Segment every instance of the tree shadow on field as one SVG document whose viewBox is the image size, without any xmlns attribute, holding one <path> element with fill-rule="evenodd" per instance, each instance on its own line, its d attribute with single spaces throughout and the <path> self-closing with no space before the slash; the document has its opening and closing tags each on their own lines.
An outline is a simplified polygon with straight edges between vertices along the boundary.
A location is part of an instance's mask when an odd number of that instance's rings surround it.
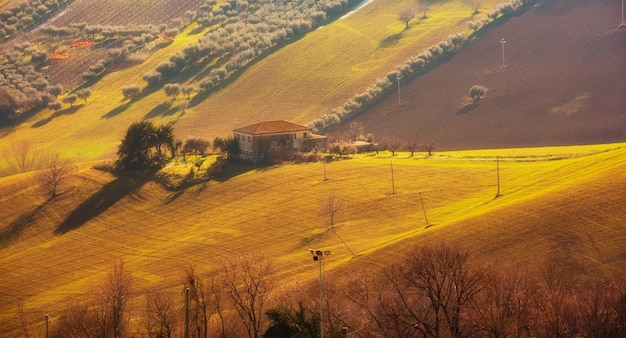
<svg viewBox="0 0 626 338">
<path fill-rule="evenodd" d="M 130 107 L 130 102 L 127 102 L 113 109 L 101 117 L 103 119 L 108 119 L 116 116 L 120 114 L 126 110 Z"/>
<path fill-rule="evenodd" d="M 78 105 L 57 111 L 54 113 L 49 117 L 38 121 L 32 125 L 32 128 L 38 128 L 43 126 L 47 124 L 57 117 L 61 116 L 62 115 L 69 115 L 73 114 L 77 111 L 79 110 L 82 105 Z"/>
<path fill-rule="evenodd" d="M 143 119 L 149 119 L 154 117 L 163 116 L 168 116 L 172 115 L 177 111 L 177 107 L 173 105 L 173 101 L 168 101 L 160 104 L 155 107 L 144 116 Z"/>
<path fill-rule="evenodd" d="M 402 33 L 398 33 L 390 36 L 382 40 L 379 46 L 381 48 L 385 48 L 390 47 L 398 43 L 402 36 Z"/>
<path fill-rule="evenodd" d="M 9 223 L 8 227 L 0 232 L 0 248 L 7 247 L 10 242 L 18 237 L 22 231 L 28 227 L 32 222 L 33 218 L 39 213 L 39 211 L 51 200 L 49 199 L 42 204 L 38 206 L 32 211 L 24 214 L 10 224 Z"/>
<path fill-rule="evenodd" d="M 70 213 L 64 221 L 58 225 L 54 232 L 55 235 L 62 235 L 81 227 L 90 220 L 98 216 L 103 213 L 122 199 L 140 188 L 152 179 L 156 171 L 153 170 L 139 174 L 125 173 L 119 174 L 115 180 L 105 185 L 97 192 L 82 203 L 74 210 Z"/>
<path fill-rule="evenodd" d="M 459 111 L 457 111 L 456 115 L 464 115 L 470 112 L 475 109 L 478 105 L 477 102 L 471 102 L 473 103 L 469 103 L 460 108 Z"/>
</svg>

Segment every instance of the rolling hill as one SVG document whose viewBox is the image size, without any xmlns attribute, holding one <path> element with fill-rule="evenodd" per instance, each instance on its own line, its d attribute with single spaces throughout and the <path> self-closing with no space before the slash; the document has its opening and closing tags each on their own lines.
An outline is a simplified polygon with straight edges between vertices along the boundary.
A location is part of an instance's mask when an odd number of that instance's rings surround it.
<svg viewBox="0 0 626 338">
<path fill-rule="evenodd" d="M 381 138 L 394 136 L 403 139 L 417 138 L 423 141 L 434 141 L 440 149 L 467 149 L 623 142 L 626 138 L 626 71 L 624 56 L 626 52 L 626 30 L 618 29 L 620 5 L 616 2 L 588 1 L 565 2 L 561 1 L 546 1 L 524 14 L 486 32 L 480 36 L 451 60 L 401 87 L 401 102 L 398 107 L 398 95 L 392 94 L 352 120 L 363 124 L 365 130 Z M 472 85 L 482 85 L 488 88 L 487 96 L 471 109 L 464 109 L 469 89 Z M 347 133 L 349 126 L 345 125 L 330 133 L 339 138 Z M 505 67 L 502 71 L 502 47 L 500 41 L 505 38 Z"/>
<path fill-rule="evenodd" d="M 73 108 L 54 112 L 44 109 L 1 131 L 0 148 L 7 163 L 11 150 L 27 144 L 36 153 L 58 151 L 77 160 L 76 171 L 62 186 L 58 197 L 48 201 L 37 184 L 35 171 L 0 178 L 0 336 L 19 336 L 19 303 L 34 327 L 42 327 L 45 313 L 55 320 L 70 303 L 90 301 L 112 263 L 122 259 L 133 276 L 132 313 L 143 313 L 149 290 L 162 290 L 179 296 L 184 270 L 192 265 L 202 274 L 217 266 L 224 256 L 242 253 L 262 253 L 274 258 L 279 275 L 279 291 L 290 291 L 294 281 L 308 286 L 318 276 L 307 249 L 318 248 L 333 252 L 325 267 L 330 278 L 359 270 L 380 268 L 396 262 L 409 248 L 442 240 L 458 242 L 484 261 L 534 270 L 552 262 L 571 268 L 579 277 L 626 276 L 626 209 L 626 143 L 626 124 L 626 66 L 626 30 L 616 30 L 618 2 L 594 1 L 543 1 L 541 5 L 482 33 L 454 58 L 401 86 L 400 99 L 393 93 L 353 119 L 380 138 L 393 137 L 436 141 L 435 156 L 386 153 L 359 155 L 346 160 L 259 168 L 244 165 L 216 179 L 181 190 L 169 190 L 148 177 L 123 174 L 116 176 L 92 168 L 101 159 L 113 157 L 120 139 L 129 124 L 142 119 L 174 125 L 179 138 L 198 136 L 208 139 L 229 134 L 236 122 L 242 125 L 264 119 L 286 119 L 304 124 L 342 103 L 421 50 L 466 27 L 467 20 L 474 19 L 467 1 L 453 0 L 433 4 L 430 18 L 417 21 L 406 31 L 396 12 L 414 1 L 376 0 L 354 13 L 313 32 L 258 61 L 229 84 L 188 109 L 186 113 L 161 113 L 176 105 L 158 89 L 127 105 L 118 89 L 129 83 L 141 83 L 141 75 L 204 33 L 191 26 L 167 46 L 109 74 L 92 86 L 93 97 Z M 356 256 L 330 231 L 321 204 L 334 192 L 343 204 L 336 219 L 337 231 Z M 488 94 L 472 109 L 462 109 L 470 85 L 488 86 Z M 501 195 L 496 197 L 496 156 L 500 164 Z M 501 38 L 506 38 L 506 68 L 501 70 Z M 342 137 L 349 127 L 341 126 L 329 135 Z M 194 85 L 197 78 L 181 77 L 175 80 Z M 594 144 L 547 148 L 538 146 Z M 499 1 L 482 1 L 485 8 Z"/>
<path fill-rule="evenodd" d="M 213 181 L 182 191 L 168 191 L 155 182 L 130 176 L 115 177 L 84 165 L 63 187 L 61 196 L 47 203 L 36 189 L 32 174 L 1 179 L 0 186 L 4 202 L 10 201 L 14 208 L 2 208 L 0 216 L 9 223 L 2 227 L 1 270 L 2 274 L 0 320 L 5 334 L 16 329 L 17 303 L 21 301 L 27 313 L 38 321 L 46 312 L 54 316 L 71 300 L 89 300 L 111 263 L 122 259 L 133 276 L 134 311 L 141 311 L 146 291 L 155 289 L 178 290 L 185 267 L 195 266 L 201 274 L 218 265 L 224 255 L 261 252 L 274 258 L 282 287 L 294 281 L 304 283 L 315 279 L 316 269 L 311 265 L 308 248 L 321 248 L 334 253 L 325 266 L 330 274 L 388 265 L 410 247 L 442 239 L 459 242 L 487 261 L 533 269 L 551 261 L 572 267 L 579 276 L 624 276 L 626 260 L 623 199 L 626 189 L 626 144 L 581 147 L 478 151 L 436 154 L 432 157 L 399 155 L 393 158 L 387 153 L 332 162 L 326 165 L 328 180 L 324 180 L 322 164 L 318 163 L 249 170 L 226 180 Z M 343 207 L 336 219 L 337 231 L 357 256 L 353 257 L 348 249 L 327 229 L 328 219 L 321 214 L 321 204 L 334 191 L 340 199 Z M 495 155 L 500 156 L 501 196 L 496 198 Z M 427 228 L 420 202 L 421 193 L 431 227 Z M 393 192 L 389 161 L 393 161 L 394 187 Z"/>
<path fill-rule="evenodd" d="M 93 96 L 86 102 L 56 112 L 46 109 L 34 114 L 18 125 L 1 129 L 0 150 L 24 140 L 45 151 L 60 152 L 81 161 L 112 157 L 127 126 L 138 120 L 148 119 L 158 124 L 174 124 L 178 137 L 184 139 L 191 136 L 212 138 L 230 134 L 236 121 L 241 125 L 255 123 L 263 119 L 283 119 L 305 124 L 343 103 L 411 56 L 454 33 L 467 30 L 465 22 L 486 16 L 487 9 L 500 2 L 496 0 L 483 1 L 484 10 L 475 17 L 469 4 L 463 0 L 448 1 L 432 5 L 431 17 L 412 30 L 402 33 L 404 24 L 397 19 L 397 12 L 405 6 L 413 6 L 413 1 L 378 0 L 371 3 L 349 16 L 335 21 L 278 50 L 251 66 L 234 81 L 197 104 L 191 105 L 183 116 L 176 108 L 177 101 L 172 102 L 161 90 L 151 91 L 131 104 L 127 104 L 121 93 L 121 87 L 128 84 L 144 85 L 143 74 L 156 68 L 161 62 L 205 34 L 191 27 L 177 36 L 172 44 L 153 53 L 128 67 L 111 72 L 92 86 Z M 187 76 L 171 80 L 197 86 L 200 79 Z M 386 40 L 401 33 L 401 38 L 391 45 L 380 45 Z M 159 109 L 171 102 L 172 109 Z"/>
</svg>

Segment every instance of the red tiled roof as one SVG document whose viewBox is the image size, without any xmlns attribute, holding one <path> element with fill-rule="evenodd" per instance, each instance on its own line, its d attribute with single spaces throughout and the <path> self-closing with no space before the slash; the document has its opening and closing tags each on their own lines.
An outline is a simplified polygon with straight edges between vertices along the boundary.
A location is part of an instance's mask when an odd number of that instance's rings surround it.
<svg viewBox="0 0 626 338">
<path fill-rule="evenodd" d="M 309 131 L 311 128 L 301 125 L 300 125 L 282 120 L 277 121 L 267 121 L 261 122 L 236 129 L 233 131 L 248 134 L 257 135 L 264 134 L 283 133 L 301 131 Z"/>
</svg>

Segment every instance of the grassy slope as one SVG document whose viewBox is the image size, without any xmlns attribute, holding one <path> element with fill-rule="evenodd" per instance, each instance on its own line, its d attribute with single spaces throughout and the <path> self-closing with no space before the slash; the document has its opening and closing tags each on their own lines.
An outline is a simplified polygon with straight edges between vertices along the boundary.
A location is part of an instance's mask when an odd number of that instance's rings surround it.
<svg viewBox="0 0 626 338">
<path fill-rule="evenodd" d="M 324 181 L 322 164 L 290 165 L 247 172 L 222 182 L 212 182 L 180 192 L 168 192 L 156 183 L 119 178 L 83 166 L 62 189 L 66 192 L 56 200 L 37 209 L 44 201 L 33 187 L 32 174 L 0 179 L 0 192 L 12 200 L 13 209 L 2 208 L 0 217 L 10 223 L 1 229 L 25 223 L 19 237 L 0 249 L 0 298 L 0 328 L 15 329 L 17 301 L 21 299 L 29 313 L 39 320 L 41 314 L 50 313 L 53 317 L 72 299 L 89 299 L 112 262 L 122 258 L 135 278 L 136 310 L 141 310 L 145 300 L 142 295 L 149 288 L 167 288 L 178 293 L 182 271 L 191 264 L 204 272 L 217 265 L 223 255 L 262 252 L 275 258 L 283 282 L 312 280 L 316 275 L 307 248 L 320 248 L 334 252 L 326 268 L 339 274 L 347 269 L 389 264 L 408 247 L 440 238 L 461 241 L 473 251 L 491 259 L 533 267 L 551 257 L 574 268 L 579 274 L 618 273 L 623 276 L 626 271 L 624 211 L 621 207 L 626 189 L 626 144 L 604 146 L 442 153 L 430 159 L 408 157 L 404 154 L 393 159 L 396 194 L 391 194 L 390 157 L 386 155 L 360 157 L 328 164 L 326 168 L 329 180 Z M 337 231 L 358 255 L 355 259 L 332 232 L 326 232 L 327 217 L 320 215 L 322 201 L 333 191 L 340 197 L 343 206 L 337 217 Z M 78 218 L 74 230 L 55 236 L 54 231 L 75 209 L 94 218 Z M 501 155 L 502 196 L 495 199 L 495 155 Z M 431 227 L 426 229 L 418 193 L 423 196 Z M 18 221 L 32 214 L 32 223 Z M 120 187 L 130 185 L 141 188 L 132 191 Z"/>
<path fill-rule="evenodd" d="M 46 109 L 8 132 L 0 140 L 0 150 L 23 140 L 48 151 L 59 151 L 80 161 L 111 156 L 129 123 L 149 117 L 155 123 L 176 123 L 177 137 L 202 136 L 208 139 L 229 134 L 236 118 L 243 125 L 265 119 L 286 119 L 301 123 L 307 123 L 343 103 L 354 94 L 363 90 L 409 57 L 451 34 L 465 29 L 464 22 L 470 19 L 471 10 L 465 1 L 457 0 L 432 6 L 431 17 L 408 31 L 396 42 L 380 47 L 387 40 L 403 31 L 403 25 L 397 18 L 398 9 L 415 4 L 408 0 L 398 3 L 387 0 L 377 0 L 347 18 L 339 20 L 278 51 L 247 70 L 241 77 L 200 104 L 188 109 L 184 117 L 175 109 L 177 102 L 172 103 L 173 109 L 159 110 L 160 105 L 169 102 L 162 90 L 149 94 L 126 107 L 122 101 L 121 86 L 134 83 L 144 85 L 141 74 L 153 69 L 163 60 L 198 37 L 181 34 L 172 45 L 158 51 L 141 64 L 112 73 L 92 87 L 94 98 L 74 109 L 63 109 L 58 114 Z M 499 1 L 482 1 L 486 9 Z"/>
</svg>

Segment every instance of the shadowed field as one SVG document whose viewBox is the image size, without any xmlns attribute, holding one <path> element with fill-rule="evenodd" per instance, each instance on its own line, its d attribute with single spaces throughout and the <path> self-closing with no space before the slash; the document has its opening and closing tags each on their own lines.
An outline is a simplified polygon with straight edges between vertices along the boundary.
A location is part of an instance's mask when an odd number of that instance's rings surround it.
<svg viewBox="0 0 626 338">
<path fill-rule="evenodd" d="M 551 1 L 510 20 L 480 36 L 451 60 L 413 81 L 402 86 L 400 92 L 401 102 L 399 106 L 397 91 L 353 120 L 363 123 L 365 130 L 380 138 L 394 136 L 409 140 L 416 136 L 424 142 L 435 141 L 438 149 L 464 149 L 537 146 L 617 142 L 626 140 L 626 59 L 626 29 L 618 30 L 620 6 L 619 2 L 585 1 L 579 2 Z M 469 88 L 474 85 L 481 85 L 488 88 L 488 94 L 470 110 L 463 108 L 467 101 Z M 344 135 L 349 127 L 344 125 L 331 133 L 337 136 Z M 502 69 L 502 38 L 505 39 L 505 70 Z"/>
</svg>

